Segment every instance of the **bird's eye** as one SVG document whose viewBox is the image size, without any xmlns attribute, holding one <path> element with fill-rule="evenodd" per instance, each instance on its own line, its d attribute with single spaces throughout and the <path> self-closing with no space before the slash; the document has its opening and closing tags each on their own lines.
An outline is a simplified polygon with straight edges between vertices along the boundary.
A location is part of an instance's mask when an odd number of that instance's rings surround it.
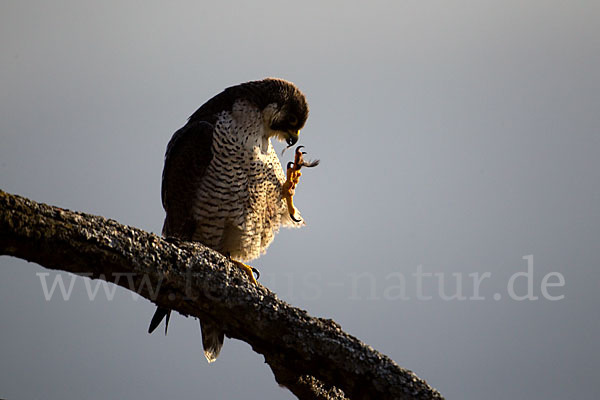
<svg viewBox="0 0 600 400">
<path fill-rule="evenodd" d="M 289 124 L 292 126 L 296 126 L 298 122 L 298 118 L 295 115 L 291 114 L 288 118 Z"/>
</svg>

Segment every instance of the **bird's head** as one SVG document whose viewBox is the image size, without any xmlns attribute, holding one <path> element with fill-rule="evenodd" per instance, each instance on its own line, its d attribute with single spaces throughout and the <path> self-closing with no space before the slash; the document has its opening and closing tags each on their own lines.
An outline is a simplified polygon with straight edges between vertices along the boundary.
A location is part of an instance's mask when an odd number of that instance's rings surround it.
<svg viewBox="0 0 600 400">
<path fill-rule="evenodd" d="M 304 94 L 292 83 L 285 80 L 274 78 L 267 78 L 259 81 L 248 82 L 239 86 L 240 90 L 245 92 L 247 98 L 257 105 L 262 111 L 266 135 L 268 137 L 275 137 L 280 140 L 285 142 L 290 146 L 296 143 L 299 138 L 299 132 L 304 126 L 308 117 L 309 111 L 308 105 Z"/>
<path fill-rule="evenodd" d="M 254 105 L 261 111 L 265 129 L 265 140 L 273 137 L 286 142 L 290 146 L 294 145 L 299 139 L 299 132 L 304 126 L 308 117 L 309 109 L 305 96 L 293 83 L 282 79 L 272 78 L 267 78 L 262 80 L 248 82 L 227 88 L 221 93 L 215 96 L 198 109 L 190 118 L 190 120 L 203 120 L 214 123 L 217 113 L 223 110 L 231 110 L 235 102 L 239 100 L 245 100 Z"/>
<path fill-rule="evenodd" d="M 309 109 L 304 95 L 296 86 L 289 82 L 285 81 L 281 81 L 283 85 L 280 95 L 272 105 L 273 111 L 270 116 L 269 127 L 271 132 L 270 136 L 275 136 L 280 140 L 284 141 L 290 146 L 294 145 L 299 139 L 299 132 L 304 126 L 308 117 Z M 269 118 L 269 113 L 267 112 L 262 114 Z"/>
</svg>

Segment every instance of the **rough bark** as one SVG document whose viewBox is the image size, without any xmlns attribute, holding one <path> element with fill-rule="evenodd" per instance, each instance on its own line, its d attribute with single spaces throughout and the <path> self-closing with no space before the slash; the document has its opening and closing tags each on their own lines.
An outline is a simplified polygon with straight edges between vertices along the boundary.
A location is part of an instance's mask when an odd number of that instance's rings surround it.
<svg viewBox="0 0 600 400">
<path fill-rule="evenodd" d="M 443 399 L 439 393 L 410 371 L 400 367 L 392 360 L 345 332 L 334 321 L 309 316 L 306 311 L 293 307 L 277 298 L 275 294 L 261 285 L 254 285 L 223 256 L 199 244 L 183 243 L 170 243 L 153 234 L 101 217 L 67 210 L 39 203 L 0 191 L 0 254 L 13 256 L 37 263 L 47 268 L 66 271 L 112 282 L 135 292 L 157 304 L 191 316 L 216 319 L 221 323 L 227 336 L 248 342 L 257 353 L 263 354 L 278 383 L 287 386 L 299 399 Z"/>
</svg>

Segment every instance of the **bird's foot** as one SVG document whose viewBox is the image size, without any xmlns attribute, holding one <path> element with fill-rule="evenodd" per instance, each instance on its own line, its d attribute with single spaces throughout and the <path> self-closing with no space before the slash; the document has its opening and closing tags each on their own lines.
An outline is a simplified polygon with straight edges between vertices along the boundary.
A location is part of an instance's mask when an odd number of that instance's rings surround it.
<svg viewBox="0 0 600 400">
<path fill-rule="evenodd" d="M 257 280 L 260 276 L 260 275 L 259 271 L 255 268 L 238 261 L 234 260 L 229 260 L 235 265 L 243 271 L 248 277 L 251 282 L 256 285 L 258 284 Z M 254 273 L 256 273 L 256 278 L 254 277 Z"/>
<path fill-rule="evenodd" d="M 179 247 L 182 243 L 182 242 L 183 241 L 178 238 L 173 236 L 169 236 L 164 239 L 167 242 Z"/>
<path fill-rule="evenodd" d="M 303 167 L 313 167 L 319 165 L 319 160 L 312 161 L 308 162 L 304 160 L 303 155 L 307 153 L 300 150 L 305 146 L 297 146 L 295 153 L 294 162 L 289 162 L 287 165 L 287 179 L 282 188 L 282 196 L 286 201 L 289 214 L 292 220 L 296 222 L 301 222 L 301 219 L 296 218 L 296 210 L 293 203 L 293 197 L 295 192 L 295 188 L 299 181 L 301 175 L 300 169 Z"/>
</svg>

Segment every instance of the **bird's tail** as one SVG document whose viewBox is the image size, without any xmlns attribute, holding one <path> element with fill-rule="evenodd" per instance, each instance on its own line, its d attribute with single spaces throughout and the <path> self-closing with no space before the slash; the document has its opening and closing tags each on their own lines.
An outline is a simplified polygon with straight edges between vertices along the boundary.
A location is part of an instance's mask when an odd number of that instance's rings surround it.
<svg viewBox="0 0 600 400">
<path fill-rule="evenodd" d="M 202 321 L 201 319 L 200 324 L 201 332 L 204 351 L 204 355 L 209 363 L 216 361 L 224 342 L 224 334 L 218 325 L 210 321 Z"/>
<path fill-rule="evenodd" d="M 166 308 L 161 307 L 157 307 L 152 319 L 150 325 L 148 329 L 148 333 L 152 333 L 158 326 L 166 316 L 165 331 L 165 336 L 167 333 L 169 320 L 171 314 L 171 310 Z"/>
<path fill-rule="evenodd" d="M 201 319 L 200 324 L 204 354 L 209 363 L 216 361 L 224 342 L 224 334 L 219 325 L 209 321 L 202 321 Z M 171 310 L 163 307 L 157 307 L 150 324 L 148 331 L 148 333 L 152 333 L 166 316 L 165 331 L 165 336 L 167 333 L 169 320 L 171 314 Z"/>
</svg>

